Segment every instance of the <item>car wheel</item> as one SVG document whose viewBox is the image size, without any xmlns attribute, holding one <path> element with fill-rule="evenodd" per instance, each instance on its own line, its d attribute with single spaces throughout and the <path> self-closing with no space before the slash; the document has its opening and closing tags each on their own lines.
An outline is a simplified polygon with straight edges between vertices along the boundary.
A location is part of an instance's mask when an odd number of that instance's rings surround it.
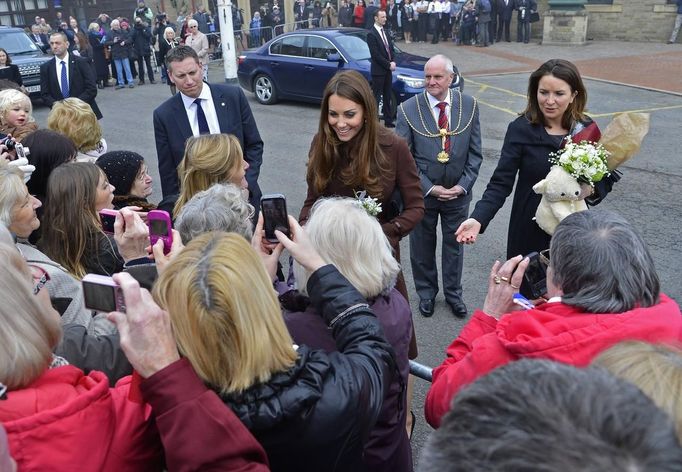
<svg viewBox="0 0 682 472">
<path fill-rule="evenodd" d="M 277 96 L 275 86 L 271 77 L 265 74 L 258 74 L 254 80 L 254 90 L 257 101 L 268 106 L 277 102 Z"/>
</svg>

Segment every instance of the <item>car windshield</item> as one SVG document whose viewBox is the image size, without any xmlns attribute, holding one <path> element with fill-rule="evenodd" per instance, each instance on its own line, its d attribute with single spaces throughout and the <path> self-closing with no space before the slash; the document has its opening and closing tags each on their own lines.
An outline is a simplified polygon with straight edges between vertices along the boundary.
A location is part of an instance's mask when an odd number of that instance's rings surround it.
<svg viewBox="0 0 682 472">
<path fill-rule="evenodd" d="M 359 32 L 347 33 L 336 36 L 336 41 L 347 54 L 351 56 L 352 59 L 356 61 L 363 60 L 368 60 L 371 58 L 367 42 L 367 31 L 357 31 Z M 394 49 L 396 54 L 403 52 L 394 45 Z"/>
<path fill-rule="evenodd" d="M 2 34 L 2 47 L 11 55 L 37 52 L 39 49 L 24 32 L 13 32 L 13 33 Z"/>
</svg>

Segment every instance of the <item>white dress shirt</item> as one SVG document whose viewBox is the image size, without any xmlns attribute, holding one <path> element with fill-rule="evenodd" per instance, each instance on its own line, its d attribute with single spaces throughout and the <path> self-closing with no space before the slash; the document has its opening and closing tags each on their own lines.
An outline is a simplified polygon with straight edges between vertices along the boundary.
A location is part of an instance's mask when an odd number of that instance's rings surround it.
<svg viewBox="0 0 682 472">
<path fill-rule="evenodd" d="M 217 134 L 221 133 L 220 127 L 210 88 L 208 84 L 204 83 L 200 94 L 198 98 L 202 98 L 201 105 L 203 110 L 210 130 L 210 134 Z M 196 137 L 200 135 L 197 114 L 197 105 L 193 102 L 196 100 L 181 93 L 181 96 L 193 134 Z"/>
<path fill-rule="evenodd" d="M 60 90 L 62 89 L 61 78 L 62 65 L 61 62 L 64 61 L 65 63 L 67 79 L 67 82 L 70 86 L 69 63 L 69 53 L 67 52 L 64 58 L 60 59 L 55 56 L 55 62 L 57 79 L 58 81 Z"/>
</svg>

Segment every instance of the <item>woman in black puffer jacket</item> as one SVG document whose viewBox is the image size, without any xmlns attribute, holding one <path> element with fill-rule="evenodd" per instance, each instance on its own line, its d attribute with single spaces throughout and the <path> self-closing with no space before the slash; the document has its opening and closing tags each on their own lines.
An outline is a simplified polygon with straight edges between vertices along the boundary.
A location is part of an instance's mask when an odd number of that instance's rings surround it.
<svg viewBox="0 0 682 472">
<path fill-rule="evenodd" d="M 309 244 L 302 229 L 290 218 L 295 241 L 280 236 L 298 262 L 312 273 L 307 285 L 312 304 L 328 325 L 336 342 L 338 351 L 331 353 L 294 345 L 284 323 L 275 292 L 258 255 L 240 235 L 216 232 L 208 233 L 192 240 L 162 273 L 154 288 L 154 298 L 170 315 L 173 332 L 181 354 L 187 358 L 201 379 L 218 393 L 265 448 L 273 471 L 365 471 L 362 460 L 363 446 L 378 417 L 386 390 L 396 369 L 392 349 L 385 339 L 378 321 L 363 298 L 332 265 L 327 265 Z M 282 250 L 279 244 L 272 255 L 275 262 Z"/>
</svg>

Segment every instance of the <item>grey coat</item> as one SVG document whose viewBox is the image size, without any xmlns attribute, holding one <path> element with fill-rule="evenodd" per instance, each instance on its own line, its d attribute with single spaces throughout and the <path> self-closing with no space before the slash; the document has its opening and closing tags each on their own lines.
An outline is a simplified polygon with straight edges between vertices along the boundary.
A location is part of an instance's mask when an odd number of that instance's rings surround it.
<svg viewBox="0 0 682 472">
<path fill-rule="evenodd" d="M 84 305 L 83 293 L 81 284 L 73 277 L 63 267 L 36 248 L 28 244 L 18 243 L 16 246 L 28 264 L 37 266 L 47 272 L 50 278 L 46 286 L 53 304 L 61 304 L 66 306 L 61 318 L 62 325 L 71 324 L 76 324 L 86 327 L 88 334 L 95 335 L 102 335 L 116 332 L 115 326 L 107 320 L 105 314 L 100 314 L 94 317 L 92 311 L 86 309 Z"/>
<path fill-rule="evenodd" d="M 431 112 L 429 102 L 424 93 L 420 94 L 402 103 L 399 107 L 397 115 L 396 133 L 406 139 L 417 165 L 424 195 L 435 185 L 439 185 L 450 188 L 458 184 L 469 194 L 477 178 L 482 159 L 478 104 L 471 96 L 462 95 L 462 105 L 461 122 L 457 131 L 469 125 L 464 132 L 450 138 L 450 160 L 444 164 L 437 161 L 437 155 L 442 149 L 441 137 L 425 137 L 421 133 L 434 135 L 438 129 L 437 121 Z M 451 130 L 458 124 L 459 96 L 453 89 L 451 112 L 449 119 Z M 415 129 L 411 128 L 407 121 L 413 125 Z"/>
</svg>

